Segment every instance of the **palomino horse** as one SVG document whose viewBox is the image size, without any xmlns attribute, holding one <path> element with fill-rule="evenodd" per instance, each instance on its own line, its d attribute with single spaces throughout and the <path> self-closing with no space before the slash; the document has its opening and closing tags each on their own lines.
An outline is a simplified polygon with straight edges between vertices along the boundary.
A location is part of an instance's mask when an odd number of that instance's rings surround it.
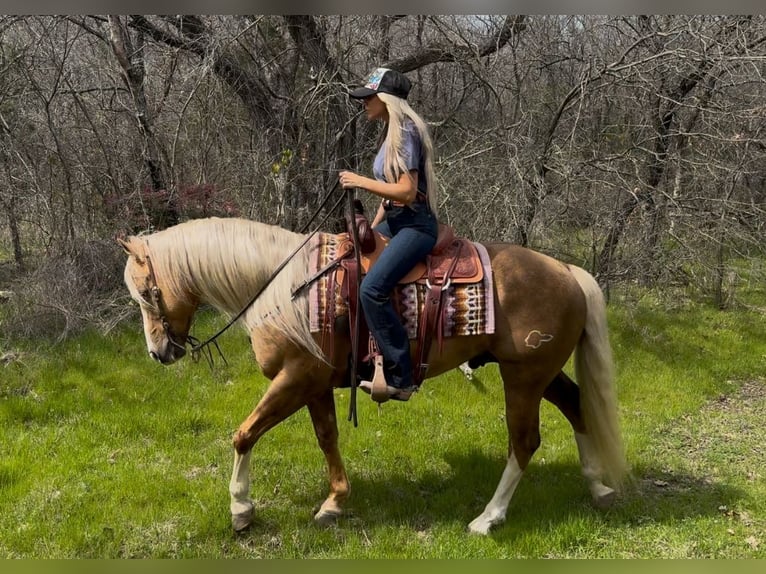
<svg viewBox="0 0 766 574">
<path fill-rule="evenodd" d="M 557 406 L 572 425 L 584 475 L 596 506 L 610 505 L 627 471 L 620 435 L 604 303 L 601 291 L 593 277 L 582 269 L 517 245 L 486 244 L 494 275 L 495 333 L 450 338 L 430 350 L 427 377 L 434 377 L 474 357 L 498 362 L 504 386 L 507 429 L 509 434 L 508 457 L 497 489 L 481 514 L 469 524 L 470 531 L 483 534 L 502 521 L 515 488 L 540 443 L 539 406 L 543 397 Z M 149 356 L 165 365 L 183 357 L 193 314 L 203 302 L 235 316 L 306 236 L 274 226 L 241 219 L 210 218 L 186 222 L 150 235 L 133 236 L 121 243 L 129 255 L 124 276 L 131 295 L 140 305 Z M 306 279 L 309 266 L 308 245 L 288 263 L 239 320 L 250 334 L 253 351 L 264 375 L 271 380 L 268 389 L 233 437 L 234 463 L 230 485 L 232 525 L 238 531 L 252 524 L 255 506 L 249 498 L 249 462 L 253 446 L 264 433 L 304 406 L 308 408 L 319 444 L 328 464 L 330 492 L 314 517 L 318 523 L 332 522 L 342 512 L 350 487 L 339 449 L 333 388 L 345 384 L 351 343 L 347 334 L 335 334 L 330 358 L 323 355 L 318 335 L 310 333 L 307 292 L 291 299 L 292 289 Z M 574 350 L 577 385 L 561 371 Z"/>
</svg>

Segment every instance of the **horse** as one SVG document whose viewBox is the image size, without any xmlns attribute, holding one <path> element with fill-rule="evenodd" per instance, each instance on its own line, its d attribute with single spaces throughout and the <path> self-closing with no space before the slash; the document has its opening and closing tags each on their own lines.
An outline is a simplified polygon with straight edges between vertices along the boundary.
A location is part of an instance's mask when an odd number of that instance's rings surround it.
<svg viewBox="0 0 766 574">
<path fill-rule="evenodd" d="M 292 296 L 293 288 L 306 279 L 309 267 L 309 246 L 300 247 L 308 236 L 273 225 L 244 219 L 215 217 L 187 221 L 151 234 L 135 235 L 119 240 L 128 256 L 123 277 L 132 298 L 139 304 L 149 357 L 168 366 L 185 356 L 192 318 L 202 303 L 231 316 L 240 315 L 238 322 L 249 334 L 256 361 L 270 384 L 252 412 L 233 435 L 234 462 L 229 488 L 232 526 L 236 532 L 248 528 L 254 520 L 254 503 L 249 497 L 249 465 L 254 445 L 269 430 L 305 406 L 309 412 L 318 444 L 325 457 L 329 479 L 329 493 L 313 517 L 318 525 L 335 524 L 350 494 L 350 484 L 339 449 L 334 388 L 347 386 L 351 343 L 349 333 L 335 332 L 329 355 L 322 348 L 319 334 L 310 332 L 307 293 Z M 583 269 L 513 243 L 485 243 L 492 269 L 495 322 L 494 333 L 448 337 L 429 350 L 427 380 L 471 360 L 497 362 L 504 389 L 505 416 L 508 435 L 507 458 L 496 490 L 482 512 L 467 525 L 470 532 L 485 535 L 505 520 L 510 499 L 540 442 L 539 413 L 542 398 L 556 406 L 572 426 L 583 475 L 595 506 L 606 507 L 613 503 L 628 474 L 619 425 L 612 359 L 603 294 L 594 277 Z M 561 370 L 574 354 L 575 381 Z M 253 303 L 252 295 L 264 289 Z"/>
</svg>

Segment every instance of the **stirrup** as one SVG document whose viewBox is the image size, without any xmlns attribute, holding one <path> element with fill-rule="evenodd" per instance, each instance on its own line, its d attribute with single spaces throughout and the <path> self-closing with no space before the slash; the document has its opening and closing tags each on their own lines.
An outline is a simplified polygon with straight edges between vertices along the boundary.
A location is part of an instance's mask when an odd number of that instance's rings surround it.
<svg viewBox="0 0 766 574">
<path fill-rule="evenodd" d="M 380 403 L 384 403 L 390 399 L 388 391 L 388 386 L 385 379 L 383 363 L 383 356 L 379 354 L 375 358 L 375 372 L 372 381 L 371 390 L 370 394 L 373 401 Z"/>
<path fill-rule="evenodd" d="M 372 381 L 361 381 L 359 388 L 363 391 L 371 395 L 372 400 L 381 404 L 390 400 L 407 401 L 410 397 L 418 388 L 413 385 L 405 389 L 391 386 L 386 383 L 383 367 L 383 359 L 382 355 L 375 356 L 375 372 Z"/>
</svg>

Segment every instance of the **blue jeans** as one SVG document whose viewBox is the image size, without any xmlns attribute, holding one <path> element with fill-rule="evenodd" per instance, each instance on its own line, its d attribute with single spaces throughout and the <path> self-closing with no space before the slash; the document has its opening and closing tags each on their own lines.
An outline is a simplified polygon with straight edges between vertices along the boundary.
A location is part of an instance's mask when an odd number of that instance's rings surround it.
<svg viewBox="0 0 766 574">
<path fill-rule="evenodd" d="M 387 218 L 374 229 L 392 238 L 374 265 L 362 281 L 360 289 L 360 300 L 367 323 L 383 358 L 385 377 L 388 385 L 403 389 L 413 384 L 409 339 L 405 328 L 395 311 L 391 297 L 393 291 L 398 283 L 418 262 L 422 261 L 435 245 L 438 233 L 438 225 L 436 219 L 425 203 L 416 203 L 411 207 L 393 207 L 387 210 Z"/>
</svg>

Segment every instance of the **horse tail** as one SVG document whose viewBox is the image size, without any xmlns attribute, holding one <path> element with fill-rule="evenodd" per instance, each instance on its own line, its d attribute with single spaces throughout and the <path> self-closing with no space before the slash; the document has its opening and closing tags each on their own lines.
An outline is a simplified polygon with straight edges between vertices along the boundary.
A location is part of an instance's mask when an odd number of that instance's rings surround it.
<svg viewBox="0 0 766 574">
<path fill-rule="evenodd" d="M 606 306 L 601 288 L 591 274 L 579 267 L 570 264 L 570 269 L 585 295 L 587 308 L 585 327 L 575 353 L 574 362 L 576 379 L 581 391 L 581 413 L 588 436 L 591 440 L 596 455 L 601 463 L 605 480 L 616 490 L 620 488 L 628 473 L 628 468 L 621 437 L 614 380 L 614 368 L 606 317 Z"/>
</svg>

